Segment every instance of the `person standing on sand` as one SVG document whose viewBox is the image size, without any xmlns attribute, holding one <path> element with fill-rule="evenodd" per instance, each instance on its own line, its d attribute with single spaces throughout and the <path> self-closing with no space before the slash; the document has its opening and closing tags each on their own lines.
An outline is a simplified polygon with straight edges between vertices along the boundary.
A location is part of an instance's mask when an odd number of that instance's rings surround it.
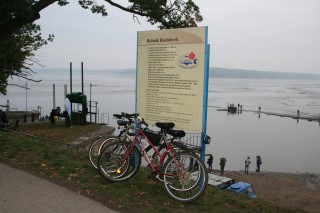
<svg viewBox="0 0 320 213">
<path fill-rule="evenodd" d="M 262 163 L 261 157 L 260 156 L 256 156 L 256 161 L 257 167 L 256 172 L 260 172 L 260 166 Z"/>
<path fill-rule="evenodd" d="M 207 162 L 209 170 L 210 172 L 212 169 L 213 159 L 213 155 L 211 154 L 210 154 L 208 159 Z"/>
<path fill-rule="evenodd" d="M 224 174 L 224 170 L 225 164 L 227 160 L 227 159 L 223 157 L 221 158 L 220 159 L 220 166 L 221 176 L 225 175 Z"/>
<path fill-rule="evenodd" d="M 249 166 L 251 162 L 249 155 L 245 161 L 245 174 L 248 174 L 249 170 Z"/>
</svg>

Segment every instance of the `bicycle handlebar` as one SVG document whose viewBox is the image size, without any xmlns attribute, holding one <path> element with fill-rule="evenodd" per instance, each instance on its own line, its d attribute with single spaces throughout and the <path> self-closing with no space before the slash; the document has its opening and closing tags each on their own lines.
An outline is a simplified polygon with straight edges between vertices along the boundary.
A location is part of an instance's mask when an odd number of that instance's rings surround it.
<svg viewBox="0 0 320 213">
<path fill-rule="evenodd" d="M 126 115 L 132 118 L 135 118 L 139 116 L 139 113 L 134 113 L 130 114 L 126 113 Z"/>
<path fill-rule="evenodd" d="M 113 114 L 113 118 L 114 117 L 118 119 L 121 119 L 123 116 L 120 114 Z"/>
<path fill-rule="evenodd" d="M 121 112 L 121 114 L 113 114 L 113 118 L 114 117 L 118 119 L 124 119 L 124 118 L 128 120 L 129 121 L 125 122 L 120 120 L 117 121 L 118 125 L 122 126 L 126 126 L 135 122 L 135 120 L 138 120 L 139 122 L 147 127 L 149 126 L 147 122 L 142 118 L 139 117 L 139 113 L 132 113 L 132 114 Z"/>
<path fill-rule="evenodd" d="M 138 114 L 140 113 L 132 113 L 132 114 L 121 112 L 121 114 L 113 114 L 113 118 L 114 117 L 118 119 L 122 119 L 125 118 L 131 121 L 133 117 L 134 118 L 135 118 L 140 115 Z"/>
</svg>

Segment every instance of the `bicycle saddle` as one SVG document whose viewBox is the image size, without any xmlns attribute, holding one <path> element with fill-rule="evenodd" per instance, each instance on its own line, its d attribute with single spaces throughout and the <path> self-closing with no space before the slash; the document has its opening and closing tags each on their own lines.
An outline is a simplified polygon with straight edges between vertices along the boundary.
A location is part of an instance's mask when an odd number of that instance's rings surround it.
<svg viewBox="0 0 320 213">
<path fill-rule="evenodd" d="M 170 122 L 157 122 L 156 125 L 158 128 L 166 130 L 173 128 L 175 125 L 174 123 Z"/>
<path fill-rule="evenodd" d="M 179 137 L 180 138 L 184 137 L 186 133 L 184 132 L 186 131 L 180 130 L 175 130 L 169 129 L 165 132 L 168 134 L 174 137 Z"/>
</svg>

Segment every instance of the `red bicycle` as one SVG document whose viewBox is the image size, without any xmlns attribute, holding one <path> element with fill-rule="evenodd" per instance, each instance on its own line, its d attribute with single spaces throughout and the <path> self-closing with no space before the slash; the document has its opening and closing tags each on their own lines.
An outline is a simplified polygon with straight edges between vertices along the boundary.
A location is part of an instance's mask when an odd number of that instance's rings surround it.
<svg viewBox="0 0 320 213">
<path fill-rule="evenodd" d="M 137 132 L 133 140 L 129 141 L 116 141 L 106 144 L 98 159 L 98 167 L 101 175 L 110 182 L 119 182 L 130 179 L 138 172 L 141 164 L 141 157 L 144 157 L 151 170 L 151 176 L 163 182 L 165 189 L 170 197 L 182 202 L 190 202 L 199 198 L 204 192 L 208 183 L 208 172 L 205 165 L 196 153 L 184 150 L 179 148 L 174 140 L 184 136 L 185 132 L 181 130 L 173 130 L 174 123 L 161 123 L 159 122 L 155 125 L 161 129 L 161 133 L 157 134 L 148 131 L 141 127 L 137 128 Z M 154 152 L 152 159 L 147 153 L 150 150 L 146 150 L 147 146 L 152 148 Z M 141 124 L 148 126 L 143 119 L 138 118 Z M 164 141 L 166 149 L 159 145 L 160 141 Z M 167 134 L 173 137 L 169 140 L 166 139 Z"/>
</svg>

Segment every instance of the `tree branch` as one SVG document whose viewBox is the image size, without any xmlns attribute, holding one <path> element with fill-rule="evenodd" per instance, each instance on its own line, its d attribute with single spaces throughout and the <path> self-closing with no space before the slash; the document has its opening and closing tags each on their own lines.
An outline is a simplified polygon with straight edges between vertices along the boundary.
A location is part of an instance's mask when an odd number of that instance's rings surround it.
<svg viewBox="0 0 320 213">
<path fill-rule="evenodd" d="M 127 8 L 120 5 L 110 0 L 103 0 L 113 6 L 118 8 L 129 13 L 130 13 L 136 14 L 140 16 L 147 17 L 151 15 L 148 13 L 143 13 L 138 11 L 131 8 Z M 153 20 L 154 19 L 158 22 L 164 25 L 163 26 L 167 27 L 166 28 L 170 26 L 164 21 L 160 18 L 154 18 L 153 16 Z M 138 20 L 137 17 L 136 19 Z"/>
<path fill-rule="evenodd" d="M 23 86 L 16 84 L 10 84 L 10 83 L 6 85 L 10 86 L 8 85 L 13 86 L 20 87 L 21 88 L 30 90 L 30 88 L 25 87 L 27 86 Z"/>
<path fill-rule="evenodd" d="M 145 16 L 145 14 L 139 13 L 138 12 L 128 8 L 122 6 L 118 4 L 113 2 L 114 1 L 108 0 L 104 0 L 107 2 L 111 5 L 116 7 L 122 10 L 130 13 L 134 13 L 142 16 Z"/>
<path fill-rule="evenodd" d="M 20 28 L 25 25 L 29 23 L 31 23 L 40 18 L 40 11 L 54 3 L 58 1 L 59 0 L 40 0 L 30 7 L 31 11 L 32 11 L 30 15 L 30 16 L 27 17 L 18 15 L 17 17 L 12 19 L 9 21 L 2 24 L 0 24 L 0 41 L 2 41 L 15 32 L 15 30 Z"/>
</svg>

